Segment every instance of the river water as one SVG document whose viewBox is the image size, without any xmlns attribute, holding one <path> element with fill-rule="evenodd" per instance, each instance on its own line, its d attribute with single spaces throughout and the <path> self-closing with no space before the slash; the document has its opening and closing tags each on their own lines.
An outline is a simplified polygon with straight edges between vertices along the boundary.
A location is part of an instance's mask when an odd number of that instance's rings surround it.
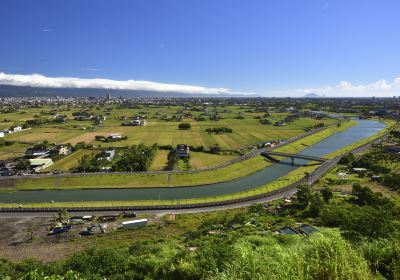
<svg viewBox="0 0 400 280">
<path fill-rule="evenodd" d="M 178 199 L 186 199 L 229 194 L 252 189 L 269 183 L 308 162 L 306 160 L 296 159 L 294 167 L 290 163 L 290 159 L 286 159 L 273 165 L 250 175 L 236 180 L 219 183 L 189 187 L 136 188 L 128 189 L 99 189 L 77 190 L 58 190 L 36 191 L 19 191 L 11 193 L 0 194 L 0 202 L 47 202 L 51 201 L 60 202 L 85 201 L 108 201 L 139 200 Z M 357 124 L 344 131 L 337 133 L 302 151 L 300 154 L 316 156 L 321 157 L 365 138 L 370 137 L 386 127 L 385 124 L 376 121 L 368 120 L 359 120 Z"/>
</svg>

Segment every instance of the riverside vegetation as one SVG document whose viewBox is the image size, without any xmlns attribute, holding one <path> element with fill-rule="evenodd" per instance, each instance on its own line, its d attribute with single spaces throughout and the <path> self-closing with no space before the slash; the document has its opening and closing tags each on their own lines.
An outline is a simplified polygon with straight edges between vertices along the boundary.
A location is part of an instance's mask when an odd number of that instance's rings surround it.
<svg viewBox="0 0 400 280">
<path fill-rule="evenodd" d="M 129 231 L 118 231 L 102 237 L 73 241 L 77 247 L 83 246 L 88 249 L 56 262 L 46 263 L 30 259 L 19 262 L 0 261 L 0 278 L 7 279 L 182 279 L 400 279 L 400 210 L 398 205 L 365 187 L 355 184 L 351 195 L 344 197 L 334 194 L 328 188 L 316 193 L 308 186 L 300 186 L 295 203 L 288 204 L 278 201 L 268 207 L 260 204 L 255 204 L 246 209 L 239 209 L 205 214 L 177 215 L 176 221 L 165 221 L 164 225 L 151 225 L 146 228 Z M 274 230 L 285 225 L 293 225 L 297 222 L 304 222 L 318 226 L 319 232 L 308 236 L 275 234 Z"/>
</svg>

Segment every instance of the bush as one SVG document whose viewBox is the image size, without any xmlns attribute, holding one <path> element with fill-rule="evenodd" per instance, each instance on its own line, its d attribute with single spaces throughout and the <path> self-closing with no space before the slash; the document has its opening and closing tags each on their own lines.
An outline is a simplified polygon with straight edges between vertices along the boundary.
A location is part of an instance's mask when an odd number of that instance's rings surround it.
<svg viewBox="0 0 400 280">
<path fill-rule="evenodd" d="M 232 133 L 232 129 L 231 128 L 223 127 L 218 127 L 214 128 L 209 128 L 205 129 L 205 132 L 218 134 L 227 133 Z"/>
<path fill-rule="evenodd" d="M 255 246 L 248 242 L 240 242 L 235 247 L 235 254 L 229 261 L 226 269 L 217 271 L 212 279 L 216 280 L 241 279 L 269 279 L 273 280 L 284 279 L 344 279 L 363 280 L 372 278 L 366 261 L 352 248 L 350 244 L 337 235 L 325 236 L 320 235 L 312 236 L 308 241 L 301 241 L 305 245 L 301 246 L 297 241 L 294 246 L 286 246 L 270 240 L 269 244 L 259 246 Z"/>
<path fill-rule="evenodd" d="M 372 271 L 378 271 L 381 275 L 387 279 L 400 279 L 400 245 L 397 239 L 392 239 L 388 240 L 382 239 L 368 243 L 365 243 L 362 247 L 364 254 L 365 260 L 366 258 L 369 263 Z"/>
<path fill-rule="evenodd" d="M 170 145 L 160 145 L 157 147 L 161 150 L 173 150 L 173 147 Z"/>
<path fill-rule="evenodd" d="M 191 128 L 191 124 L 189 123 L 182 123 L 178 125 L 178 128 L 182 130 L 187 130 Z"/>
<path fill-rule="evenodd" d="M 189 146 L 190 150 L 196 152 L 203 152 L 204 150 L 204 146 Z"/>
</svg>

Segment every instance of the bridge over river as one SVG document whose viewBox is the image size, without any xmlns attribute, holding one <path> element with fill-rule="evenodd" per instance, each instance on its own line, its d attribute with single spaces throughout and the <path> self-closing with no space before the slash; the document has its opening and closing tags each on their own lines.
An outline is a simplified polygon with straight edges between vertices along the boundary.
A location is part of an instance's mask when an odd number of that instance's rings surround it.
<svg viewBox="0 0 400 280">
<path fill-rule="evenodd" d="M 271 156 L 278 156 L 291 159 L 291 164 L 294 165 L 294 161 L 296 158 L 299 159 L 307 160 L 312 161 L 316 161 L 322 163 L 326 161 L 327 161 L 327 159 L 319 157 L 309 155 L 297 154 L 292 154 L 279 152 L 269 151 L 264 151 L 260 154 L 267 158 L 277 162 L 280 162 Z"/>
<path fill-rule="evenodd" d="M 242 178 L 234 180 L 206 185 L 202 185 L 190 187 L 152 187 L 117 189 L 84 189 L 62 190 L 52 190 L 42 191 L 36 190 L 18 191 L 11 193 L 4 193 L 0 194 L 0 202 L 13 202 L 17 203 L 38 202 L 50 202 L 48 201 L 63 202 L 96 201 L 119 201 L 150 200 L 154 201 L 161 200 L 176 200 L 196 198 L 201 198 L 232 194 L 237 192 L 248 191 L 272 182 L 305 164 L 318 158 L 322 161 L 324 155 L 331 153 L 375 134 L 385 128 L 385 124 L 371 120 L 359 120 L 357 124 L 343 131 L 337 133 L 302 151 L 300 155 L 296 155 L 296 165 L 290 165 L 291 161 L 287 158 L 271 166 Z"/>
</svg>

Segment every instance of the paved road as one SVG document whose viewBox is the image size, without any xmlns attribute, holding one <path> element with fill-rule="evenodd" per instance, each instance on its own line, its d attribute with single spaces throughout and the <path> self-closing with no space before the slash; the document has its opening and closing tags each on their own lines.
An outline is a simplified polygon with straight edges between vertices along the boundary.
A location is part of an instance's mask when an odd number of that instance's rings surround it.
<svg viewBox="0 0 400 280">
<path fill-rule="evenodd" d="M 298 190 L 294 187 L 287 190 L 264 198 L 243 202 L 229 204 L 225 205 L 204 207 L 185 209 L 186 208 L 181 209 L 161 210 L 147 210 L 135 211 L 139 214 L 150 214 L 159 215 L 168 214 L 191 213 L 209 212 L 216 211 L 245 207 L 255 203 L 264 203 L 276 200 L 295 193 Z M 323 163 L 319 168 L 314 171 L 309 179 L 310 184 L 314 182 L 325 173 L 335 166 L 339 161 L 341 157 L 339 156 Z M 50 217 L 54 214 L 50 212 L 0 212 L 0 218 L 13 217 Z M 120 213 L 120 211 L 107 211 L 101 210 L 103 211 L 77 212 L 72 212 L 77 215 L 94 215 L 113 214 Z M 386 137 L 388 135 L 384 135 L 353 150 L 352 153 L 359 152 L 367 148 L 373 143 L 377 143 Z"/>
<path fill-rule="evenodd" d="M 159 210 L 142 210 L 134 211 L 138 214 L 149 214 L 160 215 L 169 214 L 192 213 L 211 212 L 239 208 L 249 206 L 255 203 L 265 203 L 269 202 L 286 197 L 286 196 L 294 194 L 297 190 L 295 188 L 275 195 L 273 195 L 265 198 L 244 202 L 225 205 L 208 207 L 203 207 L 187 209 Z M 19 217 L 51 217 L 55 213 L 47 212 L 0 212 L 0 218 Z M 117 214 L 122 212 L 120 211 L 89 211 L 87 212 L 71 212 L 72 215 L 98 215 Z"/>
</svg>

